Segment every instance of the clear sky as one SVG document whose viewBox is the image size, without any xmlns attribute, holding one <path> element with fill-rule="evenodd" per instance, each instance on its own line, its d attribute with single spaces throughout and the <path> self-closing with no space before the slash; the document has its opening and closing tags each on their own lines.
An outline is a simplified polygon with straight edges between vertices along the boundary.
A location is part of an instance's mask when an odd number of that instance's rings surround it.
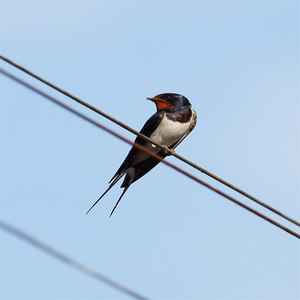
<svg viewBox="0 0 300 300">
<path fill-rule="evenodd" d="M 4 55 L 138 130 L 155 111 L 155 106 L 144 98 L 167 92 L 180 93 L 187 97 L 198 114 L 198 123 L 191 135 L 177 148 L 177 152 L 290 216 L 299 220 L 300 179 L 299 144 L 299 2 L 287 0 L 231 1 L 162 0 L 152 1 L 33 1 L 0 0 L 0 52 Z M 111 219 L 107 217 L 121 192 L 119 185 L 109 192 L 87 217 L 85 212 L 104 190 L 129 150 L 129 146 L 1 75 L 1 219 L 18 227 L 65 253 L 97 269 L 104 274 L 152 299 L 299 299 L 300 261 L 299 240 L 192 181 L 162 164 L 130 187 Z M 0 232 L 1 278 L 0 299 L 129 299 L 127 296 L 67 266 L 4 232 Z M 134 136 L 0 61 L 0 66 L 133 140 Z M 291 225 L 173 158 L 166 159 L 180 166 L 295 230 Z"/>
</svg>

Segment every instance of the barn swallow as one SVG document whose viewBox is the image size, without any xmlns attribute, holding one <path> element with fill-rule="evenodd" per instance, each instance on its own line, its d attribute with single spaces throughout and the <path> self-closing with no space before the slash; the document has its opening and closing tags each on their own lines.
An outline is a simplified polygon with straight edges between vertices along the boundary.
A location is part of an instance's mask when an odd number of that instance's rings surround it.
<svg viewBox="0 0 300 300">
<path fill-rule="evenodd" d="M 195 111 L 191 109 L 191 105 L 187 98 L 179 94 L 171 93 L 164 93 L 151 98 L 147 98 L 155 103 L 157 110 L 155 114 L 150 117 L 143 127 L 140 132 L 153 140 L 157 143 L 166 146 L 172 151 L 178 146 L 195 127 L 197 116 Z M 118 181 L 125 175 L 124 181 L 120 187 L 124 189 L 120 197 L 116 203 L 110 215 L 111 216 L 130 185 L 143 176 L 156 166 L 160 161 L 139 149 L 133 146 L 125 159 L 115 174 L 109 182 L 110 184 L 106 191 L 105 191 L 86 213 L 87 214 Z M 163 158 L 167 157 L 167 152 L 150 143 L 139 137 L 136 137 L 135 142 L 145 147 Z"/>
</svg>

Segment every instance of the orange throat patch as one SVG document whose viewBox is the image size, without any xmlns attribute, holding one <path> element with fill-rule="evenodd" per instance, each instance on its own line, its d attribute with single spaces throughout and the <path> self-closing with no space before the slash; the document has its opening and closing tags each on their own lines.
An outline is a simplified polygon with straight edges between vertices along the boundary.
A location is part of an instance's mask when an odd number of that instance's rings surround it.
<svg viewBox="0 0 300 300">
<path fill-rule="evenodd" d="M 160 110 L 171 106 L 169 102 L 165 100 L 159 99 L 158 100 L 154 100 L 158 111 L 159 110 Z"/>
</svg>

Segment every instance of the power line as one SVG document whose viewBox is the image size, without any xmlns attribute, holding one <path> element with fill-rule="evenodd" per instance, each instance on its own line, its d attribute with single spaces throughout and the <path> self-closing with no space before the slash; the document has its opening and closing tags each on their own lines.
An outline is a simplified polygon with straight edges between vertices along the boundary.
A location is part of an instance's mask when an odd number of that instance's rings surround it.
<svg viewBox="0 0 300 300">
<path fill-rule="evenodd" d="M 0 228 L 5 231 L 32 245 L 42 251 L 43 251 L 57 259 L 75 268 L 82 272 L 87 274 L 121 292 L 136 299 L 141 300 L 146 300 L 149 299 L 128 288 L 100 273 L 96 270 L 62 253 L 39 240 L 15 227 L 11 226 L 11 225 L 0 220 Z"/>
<path fill-rule="evenodd" d="M 102 129 L 120 139 L 157 159 L 163 163 L 183 174 L 188 177 L 229 200 L 260 217 L 290 234 L 300 239 L 300 235 L 297 233 L 279 223 L 256 210 L 237 200 L 229 195 L 214 187 L 210 185 L 193 175 L 187 172 L 173 164 L 165 160 L 160 156 L 152 152 L 148 149 L 141 145 L 133 142 L 126 138 L 103 125 L 97 122 L 63 103 L 51 96 L 27 83 L 11 74 L 1 69 L 0 68 L 0 73 L 24 86 L 25 87 L 33 91 L 47 99 L 64 108 L 81 118 Z"/>
<path fill-rule="evenodd" d="M 89 104 L 77 97 L 62 89 L 48 81 L 37 75 L 27 69 L 5 57 L 1 55 L 0 56 L 1 59 L 47 85 L 77 102 L 99 114 L 125 129 L 165 151 L 170 155 L 172 155 L 178 159 L 189 165 L 212 178 L 232 189 L 262 206 L 285 219 L 293 223 L 298 226 L 300 226 L 300 222 L 297 221 L 283 213 L 260 200 L 239 188 L 203 168 L 180 155 L 169 149 L 165 146 L 159 144 L 152 140 L 148 137 L 135 130 L 127 125 L 114 118 L 100 110 Z"/>
</svg>

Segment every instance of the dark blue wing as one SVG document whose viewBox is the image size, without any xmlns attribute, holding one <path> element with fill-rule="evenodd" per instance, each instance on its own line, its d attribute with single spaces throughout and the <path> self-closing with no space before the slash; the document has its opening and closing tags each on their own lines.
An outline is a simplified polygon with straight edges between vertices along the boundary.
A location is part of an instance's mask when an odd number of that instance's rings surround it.
<svg viewBox="0 0 300 300">
<path fill-rule="evenodd" d="M 140 132 L 141 133 L 149 137 L 150 137 L 152 133 L 156 130 L 160 123 L 164 114 L 163 112 L 156 112 L 155 114 L 150 117 L 144 125 Z M 140 150 L 134 147 L 132 147 L 125 159 L 113 177 L 110 182 L 121 173 L 131 166 L 132 162 L 136 155 Z M 138 136 L 135 140 L 135 142 L 141 145 L 145 144 L 147 142 Z M 147 172 L 153 168 L 158 162 L 156 159 L 157 163 L 150 168 Z M 143 175 L 139 176 L 139 178 L 145 174 L 145 172 Z M 140 162 L 139 164 L 140 164 L 144 162 Z"/>
</svg>

